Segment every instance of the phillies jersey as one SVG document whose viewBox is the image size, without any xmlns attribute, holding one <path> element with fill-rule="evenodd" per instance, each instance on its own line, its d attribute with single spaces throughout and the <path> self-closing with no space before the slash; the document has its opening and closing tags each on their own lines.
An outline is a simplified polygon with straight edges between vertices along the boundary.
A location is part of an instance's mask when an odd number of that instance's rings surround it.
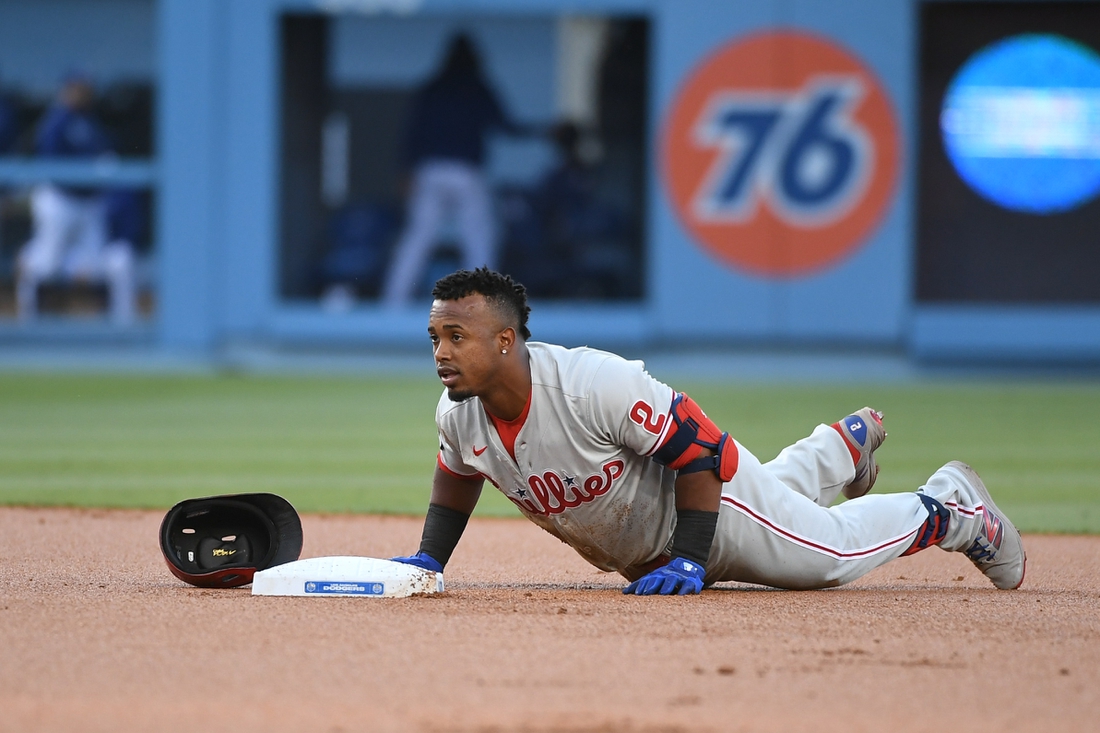
<svg viewBox="0 0 1100 733">
<path fill-rule="evenodd" d="M 568 348 L 537 342 L 528 343 L 532 385 L 529 414 L 516 437 L 512 459 L 478 397 L 457 404 L 443 394 L 437 406 L 436 419 L 440 441 L 439 463 L 442 469 L 465 478 L 484 477 L 514 503 L 525 516 L 578 551 L 588 562 L 605 571 L 618 571 L 651 561 L 670 547 L 675 518 L 674 487 L 676 472 L 657 463 L 650 455 L 662 444 L 669 427 L 674 390 L 647 374 L 641 361 L 629 361 L 610 353 L 588 348 Z"/>
<path fill-rule="evenodd" d="M 463 477 L 488 479 L 531 520 L 573 547 L 594 566 L 635 579 L 650 571 L 658 556 L 670 550 L 675 520 L 675 473 L 651 458 L 669 434 L 674 390 L 645 373 L 643 364 L 589 348 L 568 349 L 542 343 L 528 343 L 532 380 L 529 413 L 516 436 L 513 460 L 478 398 L 455 404 L 444 393 L 437 406 L 441 469 Z M 819 424 L 812 433 L 764 464 L 737 442 L 737 473 L 722 486 L 716 530 L 706 567 L 707 582 L 736 581 L 799 589 L 830 587 L 847 583 L 907 552 L 932 520 L 925 501 L 931 496 L 951 513 L 947 534 L 940 544 L 944 549 L 966 551 L 984 523 L 983 495 L 952 462 L 938 470 L 918 492 L 864 496 L 830 507 L 843 488 L 854 481 L 856 461 L 844 436 L 831 425 Z"/>
</svg>

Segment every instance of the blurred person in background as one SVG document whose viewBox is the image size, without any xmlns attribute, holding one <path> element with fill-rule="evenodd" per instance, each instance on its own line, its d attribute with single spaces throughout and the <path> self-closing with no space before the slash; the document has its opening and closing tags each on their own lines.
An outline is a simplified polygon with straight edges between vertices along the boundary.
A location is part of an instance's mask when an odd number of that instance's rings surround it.
<svg viewBox="0 0 1100 733">
<path fill-rule="evenodd" d="M 12 153 L 20 132 L 18 125 L 18 117 L 16 108 L 7 95 L 0 91 L 0 155 Z"/>
<path fill-rule="evenodd" d="M 508 115 L 484 75 L 478 50 L 470 36 L 460 33 L 451 38 L 443 65 L 413 96 L 402 156 L 412 179 L 405 228 L 397 244 L 382 288 L 381 301 L 388 307 L 403 307 L 414 295 L 448 215 L 456 225 L 463 268 L 495 267 L 498 253 L 491 195 L 483 170 L 486 155 L 484 138 L 492 129 L 516 135 L 531 134 L 531 128 L 516 124 Z"/>
<path fill-rule="evenodd" d="M 563 294 L 573 298 L 614 297 L 624 289 L 616 282 L 633 268 L 633 257 L 625 240 L 628 234 L 622 213 L 598 193 L 598 172 L 582 155 L 583 132 L 576 123 L 565 121 L 554 126 L 550 133 L 558 151 L 558 164 L 547 173 L 540 182 L 536 193 L 545 239 L 544 249 L 560 258 L 565 267 L 558 280 L 571 283 Z"/>
<path fill-rule="evenodd" d="M 18 254 L 16 298 L 19 317 L 23 320 L 33 319 L 37 314 L 38 287 L 43 281 L 60 276 L 72 280 L 106 281 L 109 289 L 110 317 L 118 326 L 132 323 L 134 316 L 134 251 L 128 242 L 109 239 L 107 200 L 102 190 L 94 187 L 44 183 L 36 186 L 30 195 L 34 234 Z M 112 155 L 113 149 L 107 135 L 93 113 L 94 91 L 90 79 L 78 72 L 66 76 L 55 102 L 50 106 L 39 124 L 35 140 L 35 152 L 42 157 L 75 158 L 93 158 Z"/>
<path fill-rule="evenodd" d="M 8 95 L 0 88 L 0 156 L 14 153 L 20 132 L 17 108 Z M 4 186 L 0 184 L 0 235 L 4 227 L 4 219 L 7 217 L 11 202 L 10 190 Z M 3 251 L 3 242 L 0 238 L 0 251 Z"/>
<path fill-rule="evenodd" d="M 630 232 L 623 211 L 603 196 L 600 187 L 600 171 L 592 161 L 593 150 L 583 151 L 586 133 L 576 122 L 565 120 L 553 125 L 548 134 L 556 148 L 557 161 L 530 189 L 516 188 L 505 191 L 501 210 L 504 226 L 502 268 L 517 278 L 522 277 L 530 292 L 540 297 L 580 299 L 603 299 L 619 297 L 628 292 L 628 279 L 636 268 L 637 258 L 630 246 Z"/>
</svg>

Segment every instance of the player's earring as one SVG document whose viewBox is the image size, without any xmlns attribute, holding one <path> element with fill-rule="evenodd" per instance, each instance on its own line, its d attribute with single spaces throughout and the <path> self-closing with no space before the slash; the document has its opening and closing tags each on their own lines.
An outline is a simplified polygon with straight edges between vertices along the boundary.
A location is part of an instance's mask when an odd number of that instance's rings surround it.
<svg viewBox="0 0 1100 733">
<path fill-rule="evenodd" d="M 501 352 L 503 354 L 507 354 L 507 349 L 502 349 Z"/>
</svg>

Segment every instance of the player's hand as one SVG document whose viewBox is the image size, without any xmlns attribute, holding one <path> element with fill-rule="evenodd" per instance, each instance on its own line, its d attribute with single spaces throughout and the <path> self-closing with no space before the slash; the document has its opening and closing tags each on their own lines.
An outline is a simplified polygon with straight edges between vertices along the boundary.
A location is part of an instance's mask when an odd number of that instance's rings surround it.
<svg viewBox="0 0 1100 733">
<path fill-rule="evenodd" d="M 416 566 L 423 569 L 439 573 L 443 573 L 443 566 L 436 560 L 429 555 L 423 552 L 419 552 L 414 555 L 410 556 L 395 557 L 391 558 L 392 561 Z"/>
<path fill-rule="evenodd" d="M 700 593 L 703 587 L 705 568 L 693 562 L 676 556 L 668 564 L 653 571 L 631 583 L 623 590 L 623 594 L 650 595 L 687 595 Z"/>
</svg>

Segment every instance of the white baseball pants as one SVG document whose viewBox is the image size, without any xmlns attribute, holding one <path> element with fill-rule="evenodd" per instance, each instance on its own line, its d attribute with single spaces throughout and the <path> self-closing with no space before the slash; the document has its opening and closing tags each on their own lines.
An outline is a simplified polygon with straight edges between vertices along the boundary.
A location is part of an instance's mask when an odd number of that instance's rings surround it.
<svg viewBox="0 0 1100 733">
<path fill-rule="evenodd" d="M 452 217 L 458 233 L 463 268 L 472 269 L 482 266 L 495 267 L 495 229 L 489 189 L 480 170 L 476 166 L 456 161 L 438 161 L 422 164 L 416 172 L 407 212 L 408 221 L 404 232 L 395 249 L 394 259 L 388 271 L 381 298 L 384 305 L 394 307 L 405 305 L 413 295 L 444 224 Z"/>
<path fill-rule="evenodd" d="M 783 450 L 773 461 L 763 464 L 739 443 L 739 467 L 733 479 L 724 485 L 716 536 L 707 567 L 707 581 L 734 580 L 792 589 L 824 588 L 844 584 L 903 554 L 914 542 L 929 513 L 916 493 L 870 494 L 833 507 L 828 506 L 854 477 L 854 463 L 841 435 L 832 427 L 820 424 L 810 436 Z M 946 550 L 961 550 L 970 544 L 978 529 L 974 509 L 982 503 L 960 474 L 945 466 L 936 472 L 920 490 L 946 506 L 951 513 L 947 534 L 939 546 Z"/>
<path fill-rule="evenodd" d="M 128 242 L 107 242 L 106 206 L 101 196 L 82 197 L 71 195 L 52 185 L 39 185 L 32 191 L 31 200 L 34 235 L 20 251 L 17 262 L 17 308 L 21 318 L 31 318 L 37 314 L 37 290 L 42 281 L 59 276 L 108 282 L 111 318 L 117 323 L 124 324 L 133 321 L 135 292 L 133 252 Z"/>
</svg>

